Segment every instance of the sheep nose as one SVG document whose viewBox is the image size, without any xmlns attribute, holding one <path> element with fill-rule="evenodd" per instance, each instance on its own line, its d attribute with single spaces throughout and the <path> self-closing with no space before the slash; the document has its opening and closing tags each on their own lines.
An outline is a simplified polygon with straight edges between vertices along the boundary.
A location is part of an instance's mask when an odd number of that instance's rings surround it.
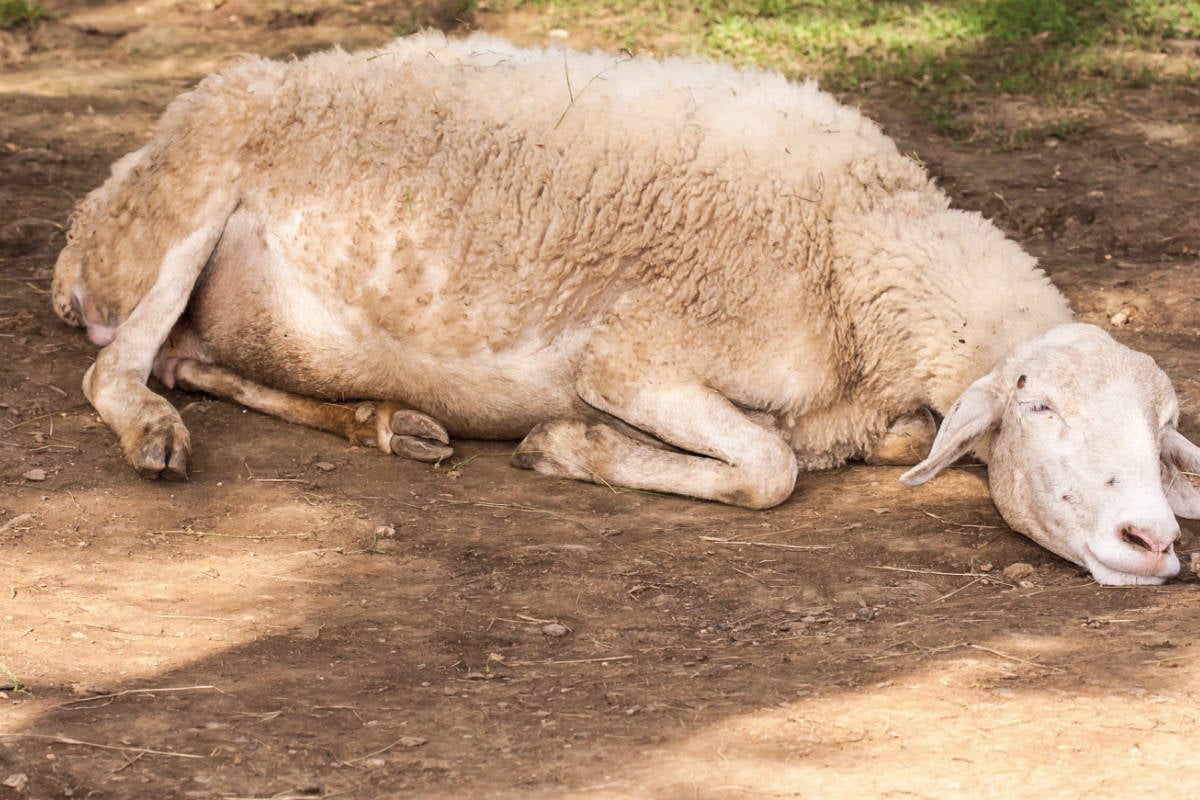
<svg viewBox="0 0 1200 800">
<path fill-rule="evenodd" d="M 1126 522 L 1118 526 L 1117 535 L 1124 543 L 1136 549 L 1156 554 L 1161 554 L 1167 551 L 1180 538 L 1178 529 L 1173 530 L 1168 538 L 1158 535 L 1150 529 Z"/>
</svg>

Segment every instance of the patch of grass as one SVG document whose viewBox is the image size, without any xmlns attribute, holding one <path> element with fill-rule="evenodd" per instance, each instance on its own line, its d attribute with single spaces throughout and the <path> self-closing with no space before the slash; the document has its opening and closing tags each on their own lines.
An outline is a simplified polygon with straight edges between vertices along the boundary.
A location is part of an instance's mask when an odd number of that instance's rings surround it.
<svg viewBox="0 0 1200 800">
<path fill-rule="evenodd" d="M 1063 142 L 1083 137 L 1092 127 L 1088 120 L 1078 117 L 1070 117 L 1050 123 L 1030 126 L 1010 131 L 999 138 L 997 149 L 1003 151 L 1015 151 L 1037 144 L 1041 144 L 1050 139 L 1056 139 Z"/>
<path fill-rule="evenodd" d="M 4 676 L 11 688 L 8 690 L 18 693 L 29 693 L 22 681 L 9 669 L 5 663 L 0 662 L 0 675 Z"/>
<path fill-rule="evenodd" d="M 0 0 L 0 29 L 12 29 L 31 24 L 36 21 L 50 16 L 50 12 L 33 0 Z"/>
<path fill-rule="evenodd" d="M 548 27 L 592 30 L 632 50 L 652 49 L 661 36 L 671 35 L 681 49 L 740 63 L 768 66 L 795 77 L 814 75 L 833 92 L 854 91 L 875 83 L 906 89 L 938 130 L 955 137 L 978 135 L 965 116 L 972 104 L 993 95 L 1023 95 L 1042 103 L 1067 105 L 1101 97 L 1114 90 L 1166 81 L 1196 83 L 1200 73 L 1184 55 L 1169 55 L 1169 40 L 1200 38 L 1200 0 L 852 0 L 705 0 L 689 4 L 673 0 L 511 0 L 512 4 L 546 11 Z"/>
</svg>

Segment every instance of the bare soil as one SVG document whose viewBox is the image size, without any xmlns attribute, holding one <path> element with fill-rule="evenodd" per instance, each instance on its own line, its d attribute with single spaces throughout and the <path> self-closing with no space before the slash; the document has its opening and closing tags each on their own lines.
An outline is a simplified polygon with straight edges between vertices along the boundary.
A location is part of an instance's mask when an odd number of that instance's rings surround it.
<svg viewBox="0 0 1200 800">
<path fill-rule="evenodd" d="M 454 462 L 436 467 L 394 459 L 202 397 L 173 394 L 197 445 L 190 484 L 147 483 L 125 466 L 115 440 L 80 394 L 80 378 L 95 354 L 82 335 L 57 321 L 48 304 L 49 277 L 72 203 L 103 180 L 113 159 L 139 145 L 168 100 L 238 52 L 284 54 L 381 43 L 413 9 L 396 3 L 308 4 L 77 0 L 50 4 L 63 14 L 30 30 L 0 34 L 0 665 L 0 798 L 487 798 L 1037 797 L 1200 796 L 1194 735 L 1200 715 L 1200 589 L 1193 575 L 1159 588 L 1109 589 L 1006 528 L 990 504 L 982 468 L 963 465 L 917 491 L 900 488 L 897 469 L 857 467 L 804 476 L 793 499 L 765 513 L 544 478 L 506 466 L 512 443 L 460 442 Z M 1087 134 L 1010 149 L 939 139 L 903 97 L 878 89 L 851 96 L 932 169 L 960 205 L 983 211 L 1038 255 L 1083 317 L 1153 355 L 1177 382 L 1186 434 L 1200 434 L 1197 249 L 1200 245 L 1200 93 L 1154 86 L 1125 92 L 1089 109 Z M 971 111 L 983 128 L 1036 124 L 1039 108 L 993 97 Z M 528 43 L 545 41 L 542 22 L 479 12 L 472 23 Z M 1198 524 L 1185 522 L 1184 552 L 1195 549 Z M 1016 562 L 1032 567 L 1023 579 L 1003 571 Z M 442 8 L 414 12 L 436 22 Z"/>
</svg>

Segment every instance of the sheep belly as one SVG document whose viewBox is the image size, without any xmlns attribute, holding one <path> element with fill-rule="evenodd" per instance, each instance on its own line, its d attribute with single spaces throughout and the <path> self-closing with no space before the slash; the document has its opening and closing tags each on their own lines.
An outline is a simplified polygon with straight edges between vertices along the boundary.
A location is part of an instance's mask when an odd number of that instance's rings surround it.
<svg viewBox="0 0 1200 800">
<path fill-rule="evenodd" d="M 448 337 L 438 309 L 414 310 L 412 297 L 372 297 L 365 303 L 360 281 L 351 290 L 327 279 L 334 272 L 288 261 L 271 244 L 272 239 L 251 216 L 240 211 L 232 217 L 195 290 L 182 326 L 199 340 L 195 352 L 255 383 L 305 396 L 331 400 L 372 399 L 396 401 L 436 417 L 452 435 L 487 438 L 518 438 L 543 419 L 581 413 L 583 406 L 573 391 L 571 374 L 586 335 L 577 327 L 563 328 L 550 337 L 532 329 L 499 343 L 481 335 Z"/>
</svg>

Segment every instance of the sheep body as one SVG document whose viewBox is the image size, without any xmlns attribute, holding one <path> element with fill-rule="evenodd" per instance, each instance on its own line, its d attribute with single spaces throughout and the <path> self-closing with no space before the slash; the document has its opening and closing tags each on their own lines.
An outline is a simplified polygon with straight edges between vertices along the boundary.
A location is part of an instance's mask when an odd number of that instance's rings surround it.
<svg viewBox="0 0 1200 800">
<path fill-rule="evenodd" d="M 1178 571 L 1176 514 L 1200 516 L 1200 493 L 1182 475 L 1200 470 L 1200 451 L 1177 432 L 1178 404 L 1169 381 L 1147 356 L 1130 351 L 1093 326 L 1072 324 L 1068 305 L 1029 256 L 979 215 L 951 209 L 943 192 L 872 123 L 810 84 L 690 59 L 627 58 L 559 50 L 523 50 L 484 35 L 457 42 L 424 33 L 365 54 L 334 51 L 285 64 L 250 58 L 210 77 L 170 105 L 146 146 L 118 161 L 109 180 L 81 203 L 54 274 L 54 307 L 102 347 L 82 386 L 138 470 L 186 477 L 191 437 L 174 407 L 144 385 L 152 369 L 165 384 L 207 391 L 407 457 L 433 461 L 450 454 L 449 436 L 524 437 L 513 463 L 545 473 L 764 508 L 790 497 L 799 472 L 852 460 L 916 464 L 901 480 L 915 486 L 972 449 L 987 460 L 996 507 L 1019 529 L 1109 583 L 1160 582 Z M 357 408 L 322 401 L 371 399 Z M 931 410 L 946 417 L 937 438 Z"/>
<path fill-rule="evenodd" d="M 249 58 L 209 78 L 169 108 L 149 145 L 116 165 L 113 178 L 84 204 L 59 272 L 76 256 L 92 302 L 113 319 L 127 318 L 155 278 L 156 253 L 187 232 L 190 210 L 222 179 L 236 197 L 237 212 L 192 300 L 190 318 L 207 358 L 275 387 L 322 398 L 390 396 L 432 414 L 458 436 L 520 437 L 538 421 L 579 411 L 576 374 L 605 358 L 701 380 L 739 405 L 778 415 L 804 468 L 828 467 L 866 452 L 894 417 L 924 405 L 943 413 L 959 392 L 1015 344 L 1070 317 L 1065 303 L 1028 256 L 975 215 L 949 210 L 945 195 L 874 124 L 808 83 L 691 59 L 657 60 L 555 50 L 521 50 L 491 36 L 452 41 L 427 33 L 366 53 L 327 52 L 288 64 Z M 110 227 L 88 217 L 116 205 L 126 209 Z"/>
</svg>

